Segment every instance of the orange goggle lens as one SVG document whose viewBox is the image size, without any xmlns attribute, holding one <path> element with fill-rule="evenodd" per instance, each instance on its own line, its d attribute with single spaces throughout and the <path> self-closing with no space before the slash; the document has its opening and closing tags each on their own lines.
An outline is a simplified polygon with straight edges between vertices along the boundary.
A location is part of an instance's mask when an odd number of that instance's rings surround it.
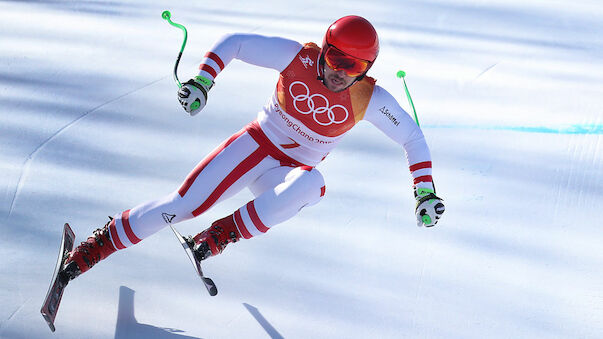
<svg viewBox="0 0 603 339">
<path fill-rule="evenodd" d="M 332 69 L 337 71 L 342 70 L 350 77 L 357 77 L 365 73 L 369 67 L 370 62 L 365 60 L 356 58 L 348 55 L 340 51 L 332 46 L 329 46 L 326 51 L 324 58 L 327 65 Z"/>
</svg>

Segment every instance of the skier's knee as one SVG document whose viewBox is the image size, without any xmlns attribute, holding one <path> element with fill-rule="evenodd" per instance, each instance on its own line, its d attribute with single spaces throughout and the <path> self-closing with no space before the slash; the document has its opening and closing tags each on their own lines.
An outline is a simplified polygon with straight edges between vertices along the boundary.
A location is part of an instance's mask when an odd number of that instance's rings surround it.
<svg viewBox="0 0 603 339">
<path fill-rule="evenodd" d="M 324 195 L 325 191 L 325 182 L 321 173 L 315 168 L 304 166 L 302 167 L 297 167 L 288 174 L 285 181 L 291 181 L 296 187 L 297 194 L 299 194 L 305 198 L 305 206 L 310 206 L 319 202 Z"/>
</svg>

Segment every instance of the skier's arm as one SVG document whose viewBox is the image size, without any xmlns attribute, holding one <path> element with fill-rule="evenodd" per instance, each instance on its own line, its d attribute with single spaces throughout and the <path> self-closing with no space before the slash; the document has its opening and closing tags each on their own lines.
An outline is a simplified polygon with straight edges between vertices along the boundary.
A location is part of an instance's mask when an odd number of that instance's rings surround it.
<svg viewBox="0 0 603 339">
<path fill-rule="evenodd" d="M 207 78 L 213 81 L 220 72 L 234 59 L 258 66 L 274 69 L 280 72 L 286 68 L 301 49 L 302 45 L 295 41 L 277 37 L 270 37 L 254 34 L 246 34 L 239 33 L 224 35 L 206 54 L 199 68 L 200 72 L 199 75 Z"/>
<path fill-rule="evenodd" d="M 393 96 L 379 86 L 375 86 L 372 97 L 367 109 L 364 119 L 370 122 L 395 142 L 401 145 L 404 149 L 409 167 L 414 180 L 414 186 L 433 189 L 433 184 L 431 162 L 431 155 L 423 134 L 421 130 L 407 112 L 403 110 Z"/>
<path fill-rule="evenodd" d="M 185 83 L 178 91 L 179 100 L 185 111 L 194 116 L 203 109 L 207 101 L 207 94 L 214 84 L 214 80 L 223 69 L 234 59 L 238 59 L 247 63 L 276 70 L 280 72 L 286 68 L 303 46 L 297 42 L 283 38 L 262 36 L 255 34 L 229 34 L 224 36 L 208 51 L 199 67 L 199 74 Z"/>
<path fill-rule="evenodd" d="M 379 86 L 375 86 L 372 97 L 367 109 L 364 119 L 370 122 L 395 142 L 401 145 L 404 149 L 411 174 L 413 178 L 413 185 L 417 202 L 416 210 L 418 225 L 433 226 L 438 220 L 444 210 L 444 206 L 439 198 L 435 194 L 435 189 L 433 184 L 431 155 L 427 144 L 421 130 L 408 113 L 403 110 L 392 95 Z"/>
</svg>

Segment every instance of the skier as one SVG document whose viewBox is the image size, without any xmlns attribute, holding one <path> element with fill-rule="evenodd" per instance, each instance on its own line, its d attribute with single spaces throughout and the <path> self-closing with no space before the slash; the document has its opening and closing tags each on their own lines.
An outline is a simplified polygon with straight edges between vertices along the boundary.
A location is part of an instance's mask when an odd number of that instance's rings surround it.
<svg viewBox="0 0 603 339">
<path fill-rule="evenodd" d="M 118 214 L 68 255 L 63 273 L 71 280 L 114 252 L 132 246 L 166 226 L 201 215 L 217 203 L 229 198 L 247 186 L 256 198 L 230 214 L 212 223 L 210 227 L 188 240 L 198 261 L 220 254 L 228 244 L 260 235 L 297 214 L 303 208 L 318 203 L 325 194 L 325 184 L 322 174 L 315 168 L 358 121 L 367 120 L 404 148 L 414 183 L 417 222 L 419 226 L 434 226 L 444 211 L 444 206 L 433 185 L 431 155 L 421 130 L 390 94 L 366 74 L 375 61 L 379 50 L 378 36 L 373 26 L 364 17 L 346 16 L 330 24 L 320 47 L 313 43 L 300 44 L 296 41 L 252 34 L 229 34 L 220 39 L 205 56 L 199 68 L 199 75 L 185 83 L 178 92 L 179 102 L 192 117 L 203 109 L 216 78 L 234 58 L 247 63 L 276 70 L 280 73 L 274 94 L 255 120 L 226 140 L 199 163 L 176 191 L 162 198 L 142 204 Z"/>
</svg>

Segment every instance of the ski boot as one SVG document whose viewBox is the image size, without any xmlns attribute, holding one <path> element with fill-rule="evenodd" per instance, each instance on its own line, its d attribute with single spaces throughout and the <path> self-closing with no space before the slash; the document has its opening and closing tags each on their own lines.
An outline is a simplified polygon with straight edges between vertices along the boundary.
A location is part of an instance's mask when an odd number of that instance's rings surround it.
<svg viewBox="0 0 603 339">
<path fill-rule="evenodd" d="M 186 240 L 193 251 L 195 257 L 199 262 L 213 256 L 220 254 L 229 243 L 237 242 L 241 237 L 241 236 L 234 222 L 234 217 L 232 215 L 213 222 L 211 226 L 205 230 L 193 237 L 189 236 Z"/>
<path fill-rule="evenodd" d="M 86 241 L 81 243 L 78 247 L 71 251 L 65 261 L 65 267 L 61 273 L 61 280 L 67 282 L 75 278 L 81 274 L 87 271 L 97 263 L 104 259 L 116 251 L 110 238 L 109 231 L 109 226 L 113 219 L 111 217 L 110 220 L 103 228 L 96 229 L 90 237 Z"/>
</svg>

